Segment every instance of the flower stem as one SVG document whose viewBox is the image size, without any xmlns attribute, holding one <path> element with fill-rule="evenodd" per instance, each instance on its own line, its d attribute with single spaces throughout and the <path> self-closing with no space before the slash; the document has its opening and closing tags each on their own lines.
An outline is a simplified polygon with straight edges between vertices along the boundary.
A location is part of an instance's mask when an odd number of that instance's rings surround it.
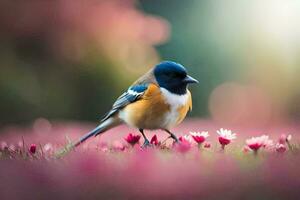
<svg viewBox="0 0 300 200">
<path fill-rule="evenodd" d="M 293 150 L 293 148 L 289 141 L 286 141 L 287 144 L 290 152 L 294 151 Z"/>
<path fill-rule="evenodd" d="M 258 150 L 255 150 L 253 151 L 254 153 L 255 158 L 258 154 Z"/>
<path fill-rule="evenodd" d="M 200 150 L 202 147 L 202 143 L 198 143 L 198 149 Z"/>
<path fill-rule="evenodd" d="M 224 152 L 225 150 L 225 145 L 223 144 L 222 143 L 221 148 Z"/>
</svg>

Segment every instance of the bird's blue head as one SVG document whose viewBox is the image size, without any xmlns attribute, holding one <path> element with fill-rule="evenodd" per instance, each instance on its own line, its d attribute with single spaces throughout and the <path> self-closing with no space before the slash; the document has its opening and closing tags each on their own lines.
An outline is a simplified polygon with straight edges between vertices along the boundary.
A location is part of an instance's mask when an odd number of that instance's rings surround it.
<svg viewBox="0 0 300 200">
<path fill-rule="evenodd" d="M 170 61 L 164 61 L 155 66 L 154 71 L 154 75 L 159 86 L 166 89 L 172 93 L 181 95 L 186 93 L 187 91 L 187 85 L 193 83 L 198 83 L 198 81 L 187 74 L 187 71 L 184 66 L 181 65 L 181 64 Z"/>
</svg>

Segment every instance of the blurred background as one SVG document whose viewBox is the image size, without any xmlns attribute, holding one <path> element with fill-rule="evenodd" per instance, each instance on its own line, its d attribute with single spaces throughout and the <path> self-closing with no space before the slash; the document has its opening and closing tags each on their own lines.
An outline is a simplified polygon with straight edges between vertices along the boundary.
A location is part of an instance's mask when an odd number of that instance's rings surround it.
<svg viewBox="0 0 300 200">
<path fill-rule="evenodd" d="M 170 1 L 148 0 L 62 0 L 42 1 L 32 0 L 22 1 L 0 0 L 0 128 L 12 124 L 27 124 L 38 118 L 45 118 L 51 120 L 75 120 L 96 122 L 108 110 L 115 99 L 139 76 L 162 60 L 172 60 L 184 64 L 192 76 L 200 80 L 200 84 L 192 87 L 194 106 L 190 116 L 214 120 L 219 123 L 236 124 L 264 125 L 277 122 L 298 121 L 300 117 L 300 36 L 300 1 L 294 0 L 279 1 L 275 0 L 232 1 L 176 0 Z"/>
</svg>

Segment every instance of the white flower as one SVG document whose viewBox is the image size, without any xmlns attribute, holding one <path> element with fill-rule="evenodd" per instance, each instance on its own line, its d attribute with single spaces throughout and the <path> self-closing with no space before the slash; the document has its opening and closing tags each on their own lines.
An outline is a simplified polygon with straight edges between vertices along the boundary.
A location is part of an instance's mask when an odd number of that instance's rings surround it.
<svg viewBox="0 0 300 200">
<path fill-rule="evenodd" d="M 253 137 L 249 139 L 246 140 L 246 144 L 249 145 L 247 146 L 253 150 L 257 150 L 261 147 L 269 148 L 269 147 L 273 146 L 273 141 L 269 139 L 269 136 L 265 135 L 264 135 L 257 137 Z"/>
<path fill-rule="evenodd" d="M 273 147 L 273 141 L 269 139 L 269 136 L 265 135 L 264 135 L 257 137 L 253 137 L 251 138 L 246 140 L 246 144 L 249 145 L 247 146 L 253 150 L 258 150 L 260 147 L 269 148 Z"/>
<path fill-rule="evenodd" d="M 246 140 L 246 143 L 247 145 L 256 144 L 262 145 L 261 137 L 251 137 L 251 138 Z"/>
<path fill-rule="evenodd" d="M 231 140 L 236 139 L 236 134 L 234 133 L 230 130 L 225 129 L 221 128 L 220 130 L 217 130 L 218 135 L 224 139 Z"/>
<path fill-rule="evenodd" d="M 190 135 L 197 137 L 202 137 L 206 138 L 210 135 L 209 134 L 207 131 L 203 131 L 201 132 L 190 132 Z"/>
<path fill-rule="evenodd" d="M 225 129 L 222 128 L 216 132 L 219 134 L 219 142 L 222 146 L 223 150 L 226 144 L 227 146 L 230 142 L 231 144 L 231 140 L 236 139 L 236 134 L 234 133 L 230 130 Z"/>
<path fill-rule="evenodd" d="M 273 145 L 273 140 L 269 139 L 269 136 L 265 135 L 261 135 L 263 136 L 260 136 L 261 142 L 262 140 L 263 147 L 268 148 L 272 147 L 274 144 Z"/>
<path fill-rule="evenodd" d="M 282 153 L 286 151 L 286 146 L 283 144 L 279 143 L 278 142 L 275 146 L 276 151 L 280 153 Z"/>
<path fill-rule="evenodd" d="M 200 132 L 190 132 L 190 134 L 196 143 L 200 144 L 199 145 L 203 143 L 209 135 L 208 132 L 204 131 Z"/>
<path fill-rule="evenodd" d="M 291 134 L 287 135 L 285 134 L 281 134 L 279 138 L 278 142 L 282 144 L 289 143 L 289 142 L 292 138 Z"/>
<path fill-rule="evenodd" d="M 8 148 L 8 144 L 5 142 L 1 142 L 1 150 L 9 149 Z"/>
<path fill-rule="evenodd" d="M 194 144 L 195 143 L 191 135 L 186 135 L 182 136 L 178 139 L 183 142 L 187 142 L 191 144 Z"/>
<path fill-rule="evenodd" d="M 52 151 L 53 149 L 53 145 L 50 143 L 46 143 L 48 144 L 45 144 L 43 148 L 45 152 Z"/>
</svg>

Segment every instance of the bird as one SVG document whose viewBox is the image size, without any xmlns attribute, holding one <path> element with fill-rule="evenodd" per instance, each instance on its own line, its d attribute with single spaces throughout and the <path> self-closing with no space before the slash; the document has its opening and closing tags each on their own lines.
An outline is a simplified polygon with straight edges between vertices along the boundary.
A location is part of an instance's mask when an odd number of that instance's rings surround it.
<svg viewBox="0 0 300 200">
<path fill-rule="evenodd" d="M 192 108 L 192 98 L 191 93 L 188 88 L 188 85 L 194 83 L 198 83 L 198 80 L 188 75 L 185 67 L 178 63 L 171 61 L 164 61 L 159 63 L 138 79 L 116 100 L 109 111 L 103 117 L 98 126 L 86 134 L 82 136 L 79 140 L 72 144 L 75 147 L 86 141 L 88 139 L 93 136 L 97 136 L 116 126 L 124 123 L 132 127 L 137 128 L 142 135 L 144 139 L 143 147 L 152 146 L 145 135 L 144 130 L 155 130 L 159 129 L 168 133 L 171 138 L 177 142 L 179 141 L 175 134 L 169 130 L 183 121 L 187 114 Z"/>
</svg>

